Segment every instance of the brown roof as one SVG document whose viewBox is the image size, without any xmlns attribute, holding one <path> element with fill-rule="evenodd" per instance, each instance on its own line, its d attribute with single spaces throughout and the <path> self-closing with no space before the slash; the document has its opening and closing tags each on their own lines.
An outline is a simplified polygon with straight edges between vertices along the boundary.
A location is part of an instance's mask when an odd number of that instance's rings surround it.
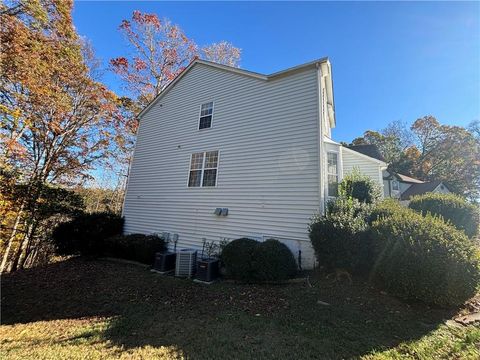
<svg viewBox="0 0 480 360">
<path fill-rule="evenodd" d="M 425 193 L 434 191 L 442 182 L 439 180 L 435 180 L 437 181 L 418 183 L 412 184 L 406 191 L 401 194 L 400 199 L 403 200 L 409 200 L 412 196 L 424 194 Z"/>
<path fill-rule="evenodd" d="M 402 174 L 396 173 L 395 175 L 403 182 L 418 184 L 426 183 L 424 181 L 407 176 Z"/>
</svg>

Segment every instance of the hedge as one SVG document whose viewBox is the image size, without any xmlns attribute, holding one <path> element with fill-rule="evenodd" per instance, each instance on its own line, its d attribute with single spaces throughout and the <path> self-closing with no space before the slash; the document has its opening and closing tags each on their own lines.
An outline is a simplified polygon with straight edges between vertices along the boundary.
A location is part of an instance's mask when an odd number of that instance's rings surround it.
<svg viewBox="0 0 480 360">
<path fill-rule="evenodd" d="M 371 232 L 375 263 L 372 273 L 372 279 L 381 287 L 394 294 L 404 298 L 418 300 L 428 303 L 442 306 L 459 305 L 476 294 L 480 280 L 480 258 L 478 248 L 461 232 L 446 223 L 441 219 L 428 215 L 424 217 L 412 211 L 399 211 L 373 221 Z"/>
<path fill-rule="evenodd" d="M 312 221 L 309 227 L 309 235 L 318 263 L 328 271 L 340 268 L 356 272 L 368 269 L 371 261 L 371 254 L 367 229 L 368 225 L 367 221 L 371 207 L 354 199 L 339 198 L 334 201 L 329 203 L 325 216 L 315 216 Z"/>
<path fill-rule="evenodd" d="M 229 242 L 223 249 L 221 255 L 221 260 L 225 265 L 228 276 L 234 279 L 245 281 L 249 281 L 255 277 L 255 266 L 252 261 L 256 247 L 258 242 L 255 240 L 246 238 L 242 238 Z"/>
<path fill-rule="evenodd" d="M 410 208 L 425 215 L 428 213 L 441 216 L 453 225 L 458 229 L 464 231 L 468 237 L 473 238 L 478 234 L 480 223 L 479 207 L 469 203 L 462 197 L 452 194 L 428 193 L 426 194 L 413 197 L 409 204 Z"/>
<path fill-rule="evenodd" d="M 293 255 L 286 245 L 276 240 L 272 239 L 262 242 L 246 238 L 242 238 L 233 241 L 226 245 L 221 254 L 221 259 L 225 266 L 228 277 L 237 280 L 245 282 L 269 282 L 282 281 L 287 279 L 295 274 L 297 266 Z"/>
<path fill-rule="evenodd" d="M 155 253 L 159 252 L 163 252 L 167 250 L 165 239 L 155 234 L 150 235 L 140 234 L 130 234 L 128 235 L 120 235 L 106 239 L 104 243 L 104 255 L 114 257 L 132 260 L 147 264 L 153 264 L 155 257 Z"/>
<path fill-rule="evenodd" d="M 58 225 L 54 230 L 52 236 L 58 254 L 63 255 L 78 255 L 97 256 L 102 254 L 105 239 L 122 233 L 123 229 L 124 219 L 118 215 L 110 213 L 94 213 L 92 214 L 80 214 L 72 220 Z"/>
<path fill-rule="evenodd" d="M 254 252 L 254 259 L 256 271 L 255 275 L 258 281 L 280 281 L 285 280 L 294 276 L 296 272 L 297 268 L 296 262 L 292 253 L 286 245 L 275 239 L 270 239 L 259 243 Z"/>
</svg>

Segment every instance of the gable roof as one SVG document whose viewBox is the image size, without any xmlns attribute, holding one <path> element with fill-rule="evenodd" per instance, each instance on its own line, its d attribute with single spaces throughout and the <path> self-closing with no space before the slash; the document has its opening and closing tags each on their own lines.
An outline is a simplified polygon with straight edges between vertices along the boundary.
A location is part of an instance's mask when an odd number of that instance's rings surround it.
<svg viewBox="0 0 480 360">
<path fill-rule="evenodd" d="M 419 184 L 425 183 L 424 181 L 407 176 L 402 174 L 396 173 L 395 175 L 400 181 L 408 183 Z"/>
<path fill-rule="evenodd" d="M 401 182 L 412 184 L 417 184 L 424 183 L 424 181 L 402 174 L 393 172 L 394 171 L 389 170 L 385 173 L 388 174 L 384 176 L 384 180 L 391 180 L 395 179 Z"/>
<path fill-rule="evenodd" d="M 385 160 L 379 151 L 377 146 L 372 144 L 364 144 L 360 145 L 352 145 L 348 146 L 348 148 L 355 151 L 363 154 L 370 157 L 374 158 L 383 162 L 385 162 Z"/>
<path fill-rule="evenodd" d="M 286 76 L 305 69 L 317 67 L 320 63 L 326 63 L 330 68 L 330 63 L 328 57 L 324 57 L 313 61 L 283 70 L 267 75 L 221 64 L 196 58 L 161 91 L 137 116 L 139 119 L 158 101 L 169 91 L 173 88 L 178 81 L 182 78 L 195 66 L 199 64 L 226 71 L 254 78 L 265 81 L 269 81 L 284 76 Z M 329 88 L 332 89 L 331 78 L 330 76 L 329 84 Z M 333 94 L 331 101 L 333 105 Z"/>
<path fill-rule="evenodd" d="M 406 191 L 401 194 L 400 199 L 403 200 L 409 200 L 412 196 L 424 194 L 425 193 L 434 191 L 438 186 L 442 184 L 442 181 L 438 180 L 435 181 L 419 183 L 412 184 Z M 445 185 L 444 186 L 448 189 Z"/>
</svg>

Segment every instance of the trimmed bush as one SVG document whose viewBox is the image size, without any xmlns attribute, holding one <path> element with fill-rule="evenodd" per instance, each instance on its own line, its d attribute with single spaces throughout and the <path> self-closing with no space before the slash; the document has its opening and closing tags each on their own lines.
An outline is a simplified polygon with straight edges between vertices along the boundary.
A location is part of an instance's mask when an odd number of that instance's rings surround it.
<svg viewBox="0 0 480 360">
<path fill-rule="evenodd" d="M 227 276 L 240 281 L 250 281 L 255 278 L 255 270 L 254 262 L 252 261 L 258 241 L 246 238 L 241 238 L 228 243 L 224 248 L 221 254 L 221 259 L 225 266 L 227 272 Z"/>
<path fill-rule="evenodd" d="M 277 240 L 273 239 L 269 239 L 258 244 L 255 249 L 253 258 L 255 270 L 255 278 L 259 281 L 283 281 L 295 275 L 297 269 L 297 265 L 293 255 L 289 248 L 284 244 Z"/>
<path fill-rule="evenodd" d="M 373 222 L 371 232 L 376 262 L 372 272 L 372 279 L 383 288 L 394 294 L 407 299 L 413 299 L 442 306 L 458 305 L 476 294 L 480 280 L 480 258 L 478 250 L 463 233 L 445 223 L 441 219 L 428 215 L 424 217 L 412 211 L 407 210 L 393 213 L 386 217 L 381 217 Z"/>
<path fill-rule="evenodd" d="M 424 215 L 428 213 L 441 216 L 453 225 L 458 229 L 464 231 L 467 236 L 471 238 L 475 237 L 478 234 L 480 223 L 479 207 L 469 203 L 464 199 L 459 196 L 452 194 L 428 193 L 423 195 L 413 197 L 410 202 L 409 207 L 414 210 L 420 212 Z"/>
<path fill-rule="evenodd" d="M 375 220 L 380 218 L 385 217 L 391 216 L 400 213 L 405 213 L 405 212 L 409 213 L 411 210 L 400 204 L 398 200 L 390 198 L 387 198 L 376 204 L 375 205 L 372 210 L 368 218 L 368 222 L 370 226 Z"/>
<path fill-rule="evenodd" d="M 95 213 L 91 214 L 83 214 L 79 215 L 70 221 L 58 225 L 54 230 L 52 235 L 56 248 L 57 253 L 61 255 L 78 255 L 97 256 L 103 253 L 103 245 L 106 238 L 122 233 L 123 229 L 124 219 L 118 215 L 110 213 Z"/>
<path fill-rule="evenodd" d="M 233 241 L 226 245 L 222 251 L 221 258 L 225 265 L 228 277 L 245 282 L 253 282 L 282 281 L 294 275 L 297 267 L 293 255 L 286 245 L 276 240 L 270 239 L 264 242 L 260 242 L 251 239 L 244 238 Z"/>
<path fill-rule="evenodd" d="M 337 198 L 336 200 L 329 203 L 327 209 L 325 216 L 315 216 L 312 221 L 309 227 L 309 236 L 319 264 L 329 270 L 340 268 L 346 269 L 350 271 L 361 271 L 368 268 L 371 261 L 371 249 L 367 234 L 368 224 L 367 219 L 371 210 L 370 206 L 355 199 Z"/>
<path fill-rule="evenodd" d="M 166 242 L 163 238 L 154 234 L 150 235 L 138 234 L 123 235 L 125 236 L 120 235 L 106 239 L 104 245 L 104 254 L 108 256 L 137 261 L 146 264 L 153 264 L 156 252 L 163 252 L 167 250 Z"/>
<path fill-rule="evenodd" d="M 380 186 L 374 181 L 369 177 L 360 173 L 356 168 L 351 173 L 345 176 L 339 185 L 339 194 L 341 197 L 352 198 L 356 199 L 361 202 L 367 203 L 369 204 L 377 202 L 381 197 L 382 191 Z"/>
</svg>

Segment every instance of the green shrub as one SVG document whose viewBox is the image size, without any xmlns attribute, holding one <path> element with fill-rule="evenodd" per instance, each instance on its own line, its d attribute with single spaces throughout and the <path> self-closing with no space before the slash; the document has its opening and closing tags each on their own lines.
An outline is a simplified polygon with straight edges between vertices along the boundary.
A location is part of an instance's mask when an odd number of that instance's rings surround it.
<svg viewBox="0 0 480 360">
<path fill-rule="evenodd" d="M 444 306 L 461 304 L 476 293 L 480 279 L 480 257 L 477 249 L 462 232 L 445 223 L 441 219 L 428 215 L 424 217 L 410 210 L 393 213 L 385 217 L 381 217 L 373 222 L 371 232 L 374 251 L 375 263 L 372 273 L 372 279 L 383 288 L 400 297 L 418 300 L 428 303 Z"/>
<path fill-rule="evenodd" d="M 245 282 L 253 282 L 282 281 L 294 275 L 297 267 L 293 255 L 287 246 L 276 240 L 270 239 L 264 242 L 260 242 L 251 239 L 243 238 L 231 242 L 224 247 L 221 256 L 222 261 L 225 265 L 228 277 Z"/>
<path fill-rule="evenodd" d="M 255 250 L 258 244 L 258 242 L 254 240 L 246 238 L 242 238 L 229 242 L 224 248 L 221 254 L 221 259 L 225 266 L 228 276 L 234 279 L 242 281 L 250 281 L 255 278 L 255 270 L 254 262 L 252 261 Z"/>
<path fill-rule="evenodd" d="M 125 236 L 120 235 L 109 238 L 105 240 L 104 253 L 107 256 L 116 257 L 136 261 L 147 264 L 153 264 L 156 252 L 163 252 L 167 250 L 166 242 L 163 238 L 154 234 L 150 235 L 138 234 L 123 235 Z"/>
<path fill-rule="evenodd" d="M 373 207 L 368 219 L 369 226 L 376 220 L 380 218 L 394 215 L 400 213 L 410 212 L 411 210 L 400 204 L 398 200 L 391 198 L 387 198 L 378 203 Z"/>
<path fill-rule="evenodd" d="M 381 188 L 378 184 L 369 177 L 360 173 L 356 168 L 351 173 L 345 176 L 342 180 L 339 185 L 339 194 L 341 197 L 352 198 L 356 199 L 361 202 L 369 203 L 369 204 L 377 202 L 381 197 L 382 193 Z"/>
<path fill-rule="evenodd" d="M 255 271 L 255 279 L 259 281 L 283 281 L 295 275 L 297 268 L 296 262 L 292 253 L 286 245 L 275 239 L 269 239 L 258 244 L 255 249 L 253 259 Z"/>
<path fill-rule="evenodd" d="M 420 212 L 424 215 L 428 213 L 441 216 L 457 228 L 465 232 L 466 235 L 471 238 L 475 237 L 478 233 L 480 224 L 479 211 L 478 207 L 469 203 L 464 199 L 459 196 L 452 194 L 429 193 L 413 197 L 410 202 L 409 207 L 414 210 Z"/>
<path fill-rule="evenodd" d="M 336 268 L 343 268 L 352 271 L 360 271 L 368 269 L 371 259 L 371 249 L 367 232 L 368 226 L 367 219 L 371 210 L 370 206 L 355 199 L 337 198 L 336 200 L 329 203 L 325 216 L 317 216 L 313 218 L 309 228 L 309 236 L 317 258 L 319 265 L 324 267 L 328 270 L 332 270 Z"/>
<path fill-rule="evenodd" d="M 109 237 L 122 233 L 124 220 L 122 217 L 111 213 L 95 213 L 91 214 L 81 214 L 70 221 L 58 225 L 54 230 L 52 235 L 56 248 L 58 254 L 65 255 L 80 255 L 97 256 L 102 254 L 104 240 Z"/>
</svg>

